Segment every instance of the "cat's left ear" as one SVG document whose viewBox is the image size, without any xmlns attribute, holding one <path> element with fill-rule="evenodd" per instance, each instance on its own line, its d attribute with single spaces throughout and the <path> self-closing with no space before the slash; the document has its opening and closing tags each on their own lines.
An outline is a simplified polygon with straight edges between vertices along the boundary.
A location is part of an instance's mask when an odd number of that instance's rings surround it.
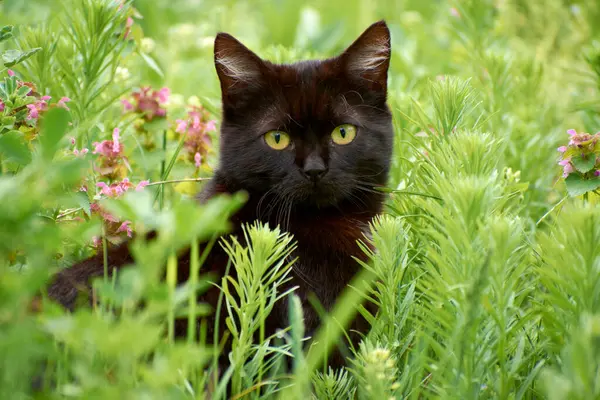
<svg viewBox="0 0 600 400">
<path fill-rule="evenodd" d="M 382 20 L 373 24 L 362 33 L 342 54 L 340 58 L 349 77 L 358 80 L 363 80 L 366 85 L 374 90 L 381 90 L 385 92 L 387 88 L 387 75 L 389 67 L 391 54 L 391 47 L 390 32 L 385 21 Z"/>
<path fill-rule="evenodd" d="M 250 50 L 235 38 L 227 33 L 220 33 L 215 37 L 214 50 L 214 60 L 216 69 L 221 85 L 223 97 L 227 98 L 231 95 L 241 92 L 250 87 L 259 86 L 263 79 L 264 63 L 260 57 Z"/>
</svg>

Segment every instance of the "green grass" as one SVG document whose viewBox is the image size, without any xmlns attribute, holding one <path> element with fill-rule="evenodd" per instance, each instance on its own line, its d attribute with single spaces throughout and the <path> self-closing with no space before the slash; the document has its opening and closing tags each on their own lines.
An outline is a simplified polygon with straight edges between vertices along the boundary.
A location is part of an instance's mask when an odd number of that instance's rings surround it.
<svg viewBox="0 0 600 400">
<path fill-rule="evenodd" d="M 0 26 L 15 26 L 0 32 L 0 96 L 6 107 L 0 114 L 0 398 L 208 398 L 224 398 L 228 384 L 237 398 L 400 399 L 600 399 L 600 216 L 592 158 L 574 160 L 577 171 L 564 180 L 557 147 L 568 143 L 567 129 L 593 133 L 600 131 L 600 8 L 597 1 L 538 0 L 482 1 L 253 0 L 135 0 L 120 10 L 112 0 L 5 0 L 0 3 Z M 280 62 L 335 55 L 373 22 L 385 18 L 393 35 L 389 103 L 393 112 L 396 137 L 386 213 L 372 223 L 373 253 L 363 244 L 370 260 L 331 313 L 324 316 L 316 347 L 303 351 L 304 328 L 298 298 L 278 290 L 285 282 L 290 266 L 275 260 L 293 250 L 294 238 L 272 226 L 247 226 L 248 248 L 229 238 L 213 240 L 227 229 L 226 218 L 244 202 L 243 196 L 218 198 L 201 207 L 191 200 L 215 168 L 219 137 L 210 129 L 211 148 L 203 148 L 201 168 L 175 129 L 177 119 L 184 119 L 190 105 L 203 106 L 203 121 L 219 120 L 220 91 L 213 64 L 212 41 L 218 31 L 229 31 L 264 58 Z M 158 230 L 159 241 L 134 240 L 132 247 L 137 269 L 122 270 L 117 278 L 99 278 L 94 285 L 99 306 L 70 314 L 44 299 L 35 313 L 30 308 L 32 300 L 56 271 L 93 253 L 92 240 L 119 241 L 126 237 L 125 220 L 138 232 Z M 185 340 L 173 338 L 174 316 L 194 317 L 215 313 L 226 314 L 233 341 L 232 366 L 218 378 L 215 369 L 219 348 L 206 345 L 206 326 L 191 327 Z M 239 278 L 217 282 L 224 290 L 216 311 L 194 301 L 210 284 L 202 273 L 202 255 L 195 244 L 213 238 L 212 245 L 225 247 Z M 354 311 L 362 313 L 373 325 L 346 370 L 320 369 L 321 361 Z M 120 101 L 142 86 L 171 89 L 165 118 L 144 119 L 140 113 L 124 112 Z M 27 106 L 37 103 L 16 81 L 32 82 L 40 96 L 69 97 L 68 111 L 52 106 L 39 122 L 27 121 Z M 99 171 L 93 143 L 110 139 L 118 127 L 123 154 L 108 171 Z M 290 302 L 290 328 L 272 337 L 264 337 L 264 319 L 276 300 Z M 151 185 L 140 191 L 130 190 L 118 199 L 98 200 L 97 182 L 116 183 L 127 177 L 135 185 L 147 179 Z M 176 288 L 176 251 L 189 246 L 194 250 L 193 279 Z M 103 224 L 96 204 L 119 219 L 115 224 Z M 377 303 L 380 312 L 373 316 L 359 300 Z M 38 393 L 30 388 L 34 376 L 42 383 Z M 89 148 L 87 156 L 74 157 L 74 149 Z M 290 370 L 281 356 L 294 355 Z M 128 16 L 135 20 L 124 40 Z M 234 292 L 246 294 L 237 301 Z"/>
</svg>

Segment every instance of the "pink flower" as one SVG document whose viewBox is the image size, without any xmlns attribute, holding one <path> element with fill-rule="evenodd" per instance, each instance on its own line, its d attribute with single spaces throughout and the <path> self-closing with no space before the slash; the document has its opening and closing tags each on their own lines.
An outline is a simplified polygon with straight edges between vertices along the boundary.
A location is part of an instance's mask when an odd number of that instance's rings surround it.
<svg viewBox="0 0 600 400">
<path fill-rule="evenodd" d="M 150 184 L 149 180 L 142 180 L 144 181 L 140 181 L 136 187 L 135 191 L 139 191 L 144 190 L 142 189 Z"/>
<path fill-rule="evenodd" d="M 101 188 L 101 193 L 107 196 L 110 196 L 112 192 L 111 189 L 106 183 L 102 182 L 98 182 L 96 186 L 100 188 Z"/>
<path fill-rule="evenodd" d="M 85 148 L 79 150 L 75 148 L 73 151 L 73 154 L 76 156 L 83 156 L 89 152 L 89 149 Z"/>
<path fill-rule="evenodd" d="M 124 35 L 124 39 L 127 39 L 131 30 L 132 25 L 133 27 L 134 20 L 130 17 L 128 17 L 126 23 Z"/>
<path fill-rule="evenodd" d="M 564 166 L 570 163 L 571 159 L 571 157 L 569 157 L 567 158 L 562 160 L 558 162 L 559 165 Z"/>
<path fill-rule="evenodd" d="M 216 121 L 212 120 L 208 120 L 208 113 L 202 107 L 192 106 L 188 112 L 188 116 L 187 120 L 176 120 L 176 132 L 185 135 L 185 147 L 188 157 L 188 161 L 193 162 L 196 167 L 201 166 L 202 161 L 207 155 L 212 145 L 211 136 L 207 133 L 216 130 Z"/>
<path fill-rule="evenodd" d="M 177 133 L 185 133 L 187 129 L 188 125 L 187 121 L 179 119 L 177 120 L 176 121 L 177 125 L 176 130 Z"/>
<path fill-rule="evenodd" d="M 557 151 L 558 151 L 562 153 L 566 152 L 567 150 L 567 146 L 562 146 L 558 147 Z"/>
<path fill-rule="evenodd" d="M 595 172 L 594 170 L 594 176 L 600 176 L 600 170 L 596 170 Z"/>
<path fill-rule="evenodd" d="M 10 69 L 8 69 L 7 72 L 10 77 L 14 76 L 15 75 L 14 71 L 13 71 Z"/>
<path fill-rule="evenodd" d="M 127 100 L 126 99 L 122 99 L 124 100 L 121 100 L 122 106 L 123 104 L 124 111 L 132 111 L 134 108 L 133 104 Z"/>
<path fill-rule="evenodd" d="M 39 111 L 37 106 L 35 105 L 37 104 L 30 104 L 26 106 L 29 110 L 29 114 L 27 118 L 29 120 L 35 119 L 39 118 Z"/>
<path fill-rule="evenodd" d="M 67 110 L 70 110 L 68 106 L 64 103 L 70 102 L 71 100 L 71 99 L 67 97 L 63 97 L 58 101 L 57 106 L 60 107 L 61 107 Z"/>
<path fill-rule="evenodd" d="M 0 100 L 0 112 L 4 111 L 5 107 L 4 102 L 3 104 L 2 100 Z"/>
<path fill-rule="evenodd" d="M 74 145 L 75 145 L 76 141 L 77 140 L 73 137 L 71 137 L 70 140 L 71 144 Z"/>
<path fill-rule="evenodd" d="M 168 87 L 164 87 L 158 91 L 157 95 L 159 102 L 164 104 L 164 103 L 168 102 L 168 101 L 170 94 L 170 90 Z"/>
<path fill-rule="evenodd" d="M 53 97 L 49 96 L 45 95 L 47 96 L 43 96 L 39 99 L 43 102 L 46 102 L 50 100 Z"/>
<path fill-rule="evenodd" d="M 207 122 L 205 127 L 206 131 L 210 131 L 209 132 L 217 130 L 216 129 L 216 121 L 214 120 L 212 120 Z"/>
<path fill-rule="evenodd" d="M 97 185 L 101 189 L 100 193 L 108 197 L 116 198 L 122 195 L 130 189 L 135 186 L 130 182 L 128 178 L 124 178 L 121 182 L 116 183 L 112 183 L 110 186 L 103 182 L 98 182 Z M 135 188 L 136 192 L 142 190 L 145 186 L 149 185 L 149 181 L 145 180 L 138 183 L 138 184 Z"/>
<path fill-rule="evenodd" d="M 132 230 L 130 226 L 131 222 L 132 221 L 124 221 L 119 227 L 117 230 L 117 232 L 126 232 L 128 237 L 132 238 Z"/>
<path fill-rule="evenodd" d="M 119 128 L 115 128 L 113 131 L 113 136 L 112 134 L 113 140 L 113 151 L 114 153 L 118 153 L 120 152 L 120 148 L 119 139 L 120 132 Z"/>
<path fill-rule="evenodd" d="M 563 172 L 563 178 L 567 178 L 568 177 L 570 173 L 574 172 L 575 170 L 571 163 L 568 163 L 564 165 Z"/>
<path fill-rule="evenodd" d="M 569 129 L 567 132 L 568 135 L 573 136 L 577 134 L 576 130 L 572 129 Z"/>
<path fill-rule="evenodd" d="M 166 110 L 160 106 L 167 102 L 170 94 L 170 89 L 165 87 L 157 91 L 152 90 L 151 87 L 143 87 L 132 94 L 133 103 L 125 99 L 121 101 L 125 111 L 132 111 L 143 115 L 146 121 L 152 121 L 156 117 L 166 117 Z"/>
</svg>

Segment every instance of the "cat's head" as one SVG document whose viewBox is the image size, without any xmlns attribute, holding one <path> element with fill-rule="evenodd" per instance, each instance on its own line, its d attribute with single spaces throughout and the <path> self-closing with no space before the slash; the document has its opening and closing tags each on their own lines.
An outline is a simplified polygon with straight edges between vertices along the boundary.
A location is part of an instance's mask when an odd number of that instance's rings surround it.
<svg viewBox="0 0 600 400">
<path fill-rule="evenodd" d="M 389 29 L 382 20 L 372 25 L 338 57 L 322 60 L 313 60 L 284 65 L 277 65 L 262 59 L 230 35 L 221 33 L 215 39 L 215 63 L 222 90 L 223 119 L 221 129 L 221 139 L 219 177 L 237 190 L 241 189 L 260 196 L 266 193 L 294 205 L 303 206 L 336 206 L 345 201 L 357 203 L 374 194 L 372 187 L 386 183 L 393 143 L 393 131 L 390 112 L 386 104 L 387 76 L 391 53 Z"/>
</svg>

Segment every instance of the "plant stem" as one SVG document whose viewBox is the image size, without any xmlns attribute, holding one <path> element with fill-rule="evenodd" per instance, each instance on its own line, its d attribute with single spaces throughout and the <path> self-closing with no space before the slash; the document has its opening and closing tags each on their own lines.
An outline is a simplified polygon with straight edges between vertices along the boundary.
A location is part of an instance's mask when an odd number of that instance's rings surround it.
<svg viewBox="0 0 600 400">
<path fill-rule="evenodd" d="M 212 179 L 210 178 L 187 178 L 183 179 L 179 179 L 162 181 L 154 182 L 148 184 L 147 186 L 152 186 L 166 184 L 174 183 L 187 182 L 198 182 Z"/>
<path fill-rule="evenodd" d="M 174 304 L 175 292 L 177 281 L 177 257 L 173 252 L 169 257 L 167 263 L 167 281 L 169 296 L 168 325 L 168 342 L 172 344 L 174 341 L 174 334 L 175 306 Z"/>
</svg>

